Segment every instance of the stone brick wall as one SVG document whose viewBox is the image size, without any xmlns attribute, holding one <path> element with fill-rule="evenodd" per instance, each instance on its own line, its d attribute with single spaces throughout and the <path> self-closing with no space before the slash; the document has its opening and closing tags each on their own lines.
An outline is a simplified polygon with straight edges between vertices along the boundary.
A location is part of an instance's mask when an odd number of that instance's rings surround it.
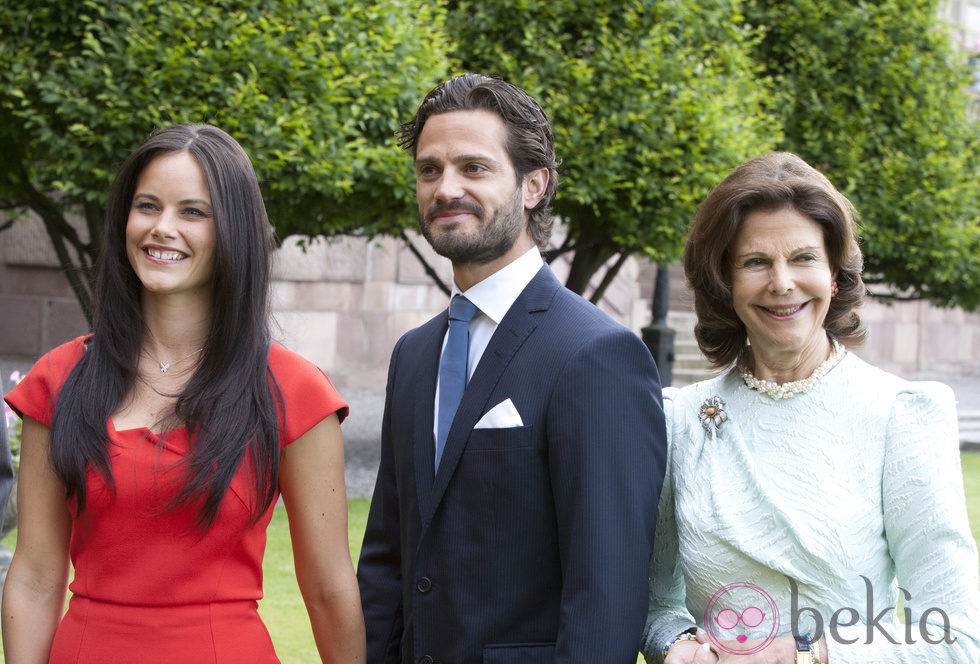
<svg viewBox="0 0 980 664">
<path fill-rule="evenodd" d="M 889 303 L 869 296 L 860 312 L 869 332 L 867 343 L 854 351 L 865 360 L 887 371 L 908 377 L 927 376 L 931 377 L 980 375 L 980 314 L 936 307 L 921 301 Z M 670 314 L 667 321 L 677 332 L 676 342 L 683 370 L 675 384 L 681 385 L 704 376 L 707 364 L 695 362 L 691 355 L 699 355 L 694 338 L 693 296 L 686 286 L 681 266 L 675 265 L 670 267 Z M 656 266 L 644 262 L 638 271 L 643 296 L 649 299 L 652 295 L 652 286 L 656 273 Z"/>
<path fill-rule="evenodd" d="M 33 358 L 50 348 L 83 332 L 87 327 L 80 308 L 67 280 L 58 268 L 58 262 L 42 223 L 37 217 L 17 220 L 10 228 L 0 234 L 0 355 L 15 355 Z M 77 230 L 84 234 L 83 225 L 78 223 Z M 0 224 L 7 219 L 0 213 Z"/>
<path fill-rule="evenodd" d="M 277 253 L 274 270 L 273 305 L 278 337 L 288 346 L 326 369 L 336 384 L 348 387 L 384 387 L 390 353 L 396 341 L 404 332 L 423 323 L 446 307 L 448 297 L 432 280 L 417 257 L 401 240 L 390 238 L 372 240 L 345 237 L 331 240 L 318 240 L 305 244 L 298 238 L 289 238 Z M 637 331 L 647 321 L 647 307 L 639 297 L 636 264 L 634 260 L 624 267 L 618 280 L 607 291 L 601 307 L 620 321 Z M 451 284 L 452 274 L 449 262 L 435 254 L 422 237 L 410 233 L 409 239 L 446 285 Z M 560 260 L 551 265 L 561 280 L 567 275 L 568 264 Z"/>
<path fill-rule="evenodd" d="M 341 388 L 384 388 L 390 351 L 400 335 L 444 309 L 447 297 L 431 280 L 414 254 L 400 240 L 345 237 L 304 243 L 297 238 L 288 238 L 275 257 L 272 296 L 275 337 L 323 368 Z M 88 329 L 67 282 L 59 270 L 39 220 L 19 220 L 10 230 L 0 233 L 0 355 L 34 359 L 50 348 Z M 980 315 L 941 309 L 919 302 L 886 305 L 871 301 L 863 312 L 872 336 L 861 355 L 882 368 L 904 375 L 980 375 Z M 599 306 L 636 332 L 649 323 L 652 288 L 657 267 L 642 260 L 629 260 Z M 678 267 L 671 268 L 670 324 L 677 329 L 677 344 L 689 355 L 693 324 L 689 295 Z M 411 234 L 410 239 L 447 285 L 452 278 L 449 262 L 435 255 L 423 238 Z M 560 259 L 551 265 L 561 280 L 567 275 L 568 263 Z"/>
</svg>

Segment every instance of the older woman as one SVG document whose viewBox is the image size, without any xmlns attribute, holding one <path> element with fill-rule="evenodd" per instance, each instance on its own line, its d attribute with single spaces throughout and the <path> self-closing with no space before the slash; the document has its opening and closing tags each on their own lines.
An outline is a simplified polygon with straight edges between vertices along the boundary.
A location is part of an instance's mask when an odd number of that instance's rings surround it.
<svg viewBox="0 0 980 664">
<path fill-rule="evenodd" d="M 906 381 L 865 363 L 846 349 L 863 341 L 865 332 L 857 312 L 865 292 L 852 207 L 825 177 L 793 154 L 777 153 L 754 158 L 733 171 L 700 206 L 690 232 L 683 265 L 695 296 L 698 344 L 714 365 L 728 369 L 715 378 L 665 394 L 670 457 L 658 521 L 644 650 L 648 662 L 687 663 L 739 662 L 812 663 L 978 662 L 980 627 L 977 550 L 969 529 L 962 485 L 953 393 L 943 384 Z"/>
</svg>

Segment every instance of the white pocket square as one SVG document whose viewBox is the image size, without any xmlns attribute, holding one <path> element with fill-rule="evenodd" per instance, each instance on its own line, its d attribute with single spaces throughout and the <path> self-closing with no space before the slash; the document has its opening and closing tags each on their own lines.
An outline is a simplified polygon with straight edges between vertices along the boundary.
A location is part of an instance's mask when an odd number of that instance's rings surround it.
<svg viewBox="0 0 980 664">
<path fill-rule="evenodd" d="M 520 427 L 524 425 L 523 420 L 509 397 L 504 401 L 499 403 L 486 413 L 484 414 L 474 427 L 474 429 L 490 429 Z"/>
</svg>

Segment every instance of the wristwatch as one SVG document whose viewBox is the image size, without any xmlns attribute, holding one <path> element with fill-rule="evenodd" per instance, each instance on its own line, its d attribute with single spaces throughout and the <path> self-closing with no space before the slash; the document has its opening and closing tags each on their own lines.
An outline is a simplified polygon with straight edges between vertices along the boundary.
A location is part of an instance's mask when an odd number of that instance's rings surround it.
<svg viewBox="0 0 980 664">
<path fill-rule="evenodd" d="M 795 636 L 796 646 L 797 650 L 795 664 L 814 664 L 814 658 L 811 641 L 809 635 L 803 635 L 801 636 Z"/>
</svg>

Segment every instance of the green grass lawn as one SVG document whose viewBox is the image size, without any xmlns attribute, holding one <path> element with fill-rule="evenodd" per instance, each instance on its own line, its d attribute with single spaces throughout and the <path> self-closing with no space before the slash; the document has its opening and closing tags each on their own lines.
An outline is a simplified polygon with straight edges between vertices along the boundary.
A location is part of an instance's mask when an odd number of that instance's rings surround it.
<svg viewBox="0 0 980 664">
<path fill-rule="evenodd" d="M 265 597 L 260 604 L 260 612 L 269 629 L 281 660 L 286 664 L 302 664 L 319 662 L 304 606 L 296 583 L 292 565 L 291 548 L 288 532 L 288 523 L 284 509 L 278 508 L 268 531 L 268 546 L 264 563 L 265 583 Z M 964 481 L 971 527 L 975 539 L 980 540 L 980 460 L 980 454 L 962 454 Z M 349 502 L 349 540 L 352 559 L 357 561 L 369 503 L 368 499 L 354 499 Z M 3 541 L 10 548 L 15 542 L 15 533 Z"/>
<path fill-rule="evenodd" d="M 268 544 L 263 566 L 265 598 L 260 602 L 260 613 L 272 636 L 278 656 L 286 664 L 319 662 L 309 622 L 295 578 L 288 528 L 288 522 L 285 509 L 278 506 L 268 531 Z M 349 541 L 353 561 L 358 559 L 369 506 L 369 499 L 353 499 L 349 501 Z"/>
<path fill-rule="evenodd" d="M 974 539 L 980 543 L 980 453 L 967 453 L 961 455 L 963 466 L 964 486 L 971 529 Z"/>
</svg>

